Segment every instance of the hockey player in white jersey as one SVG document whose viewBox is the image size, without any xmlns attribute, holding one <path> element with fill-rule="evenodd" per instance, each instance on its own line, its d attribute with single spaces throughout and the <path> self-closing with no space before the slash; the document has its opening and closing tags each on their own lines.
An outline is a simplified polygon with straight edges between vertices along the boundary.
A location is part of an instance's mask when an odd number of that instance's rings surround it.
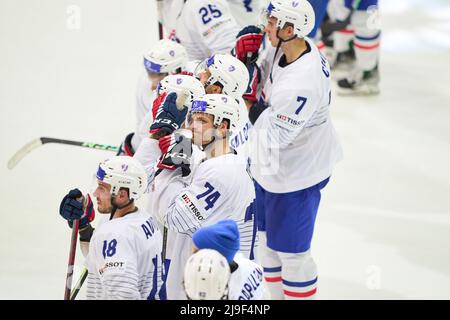
<svg viewBox="0 0 450 320">
<path fill-rule="evenodd" d="M 160 290 L 162 286 L 162 238 L 161 233 L 153 219 L 150 215 L 136 207 L 135 202 L 143 193 L 146 187 L 146 174 L 141 164 L 135 159 L 125 156 L 116 156 L 99 164 L 96 176 L 97 186 L 93 194 L 97 201 L 99 213 L 111 214 L 110 220 L 99 226 L 91 236 L 87 258 L 88 277 L 87 282 L 87 299 L 165 299 L 165 293 Z M 73 190 L 63 199 L 60 209 L 61 214 L 70 220 L 83 212 L 80 203 L 75 199 L 81 196 L 81 192 L 76 188 L 78 195 Z"/>
<path fill-rule="evenodd" d="M 170 32 L 169 37 L 180 42 L 186 49 L 190 60 L 202 60 L 216 53 L 229 53 L 234 45 L 236 35 L 240 28 L 232 14 L 227 0 L 167 0 L 162 3 L 162 21 L 165 28 Z"/>
<path fill-rule="evenodd" d="M 255 147 L 251 154 L 251 172 L 255 181 L 258 228 L 261 232 L 260 245 L 261 250 L 260 258 L 264 269 L 265 277 L 273 299 L 299 299 L 315 297 L 317 286 L 317 269 L 310 252 L 315 220 L 321 196 L 321 190 L 328 182 L 334 166 L 342 158 L 342 153 L 335 130 L 331 122 L 329 107 L 331 99 L 330 76 L 329 65 L 312 41 L 305 37 L 314 27 L 314 10 L 306 0 L 274 0 L 268 5 L 265 31 L 272 47 L 262 65 L 264 86 L 264 99 L 253 105 L 249 112 L 250 119 L 254 124 L 252 140 Z"/>
<path fill-rule="evenodd" d="M 226 219 L 210 226 L 202 227 L 193 234 L 192 238 L 194 246 L 193 252 L 204 249 L 211 249 L 216 250 L 225 257 L 230 267 L 231 273 L 228 286 L 229 291 L 227 299 L 232 300 L 267 300 L 270 296 L 265 284 L 263 277 L 263 267 L 245 257 L 238 251 L 240 247 L 240 235 L 236 221 Z"/>
<path fill-rule="evenodd" d="M 248 145 L 245 145 L 249 138 L 249 131 L 252 127 L 248 117 L 246 100 L 254 101 L 254 94 L 248 90 L 249 84 L 249 74 L 246 66 L 238 59 L 229 54 L 217 54 L 210 57 L 196 67 L 195 74 L 205 86 L 205 90 L 207 94 L 224 94 L 233 97 L 238 100 L 239 106 L 239 123 L 236 130 L 235 129 L 230 138 L 230 145 L 238 154 L 244 156 L 243 161 L 247 162 L 248 152 Z"/>
<path fill-rule="evenodd" d="M 245 143 L 249 140 L 249 131 L 251 128 L 251 124 L 249 120 L 246 105 L 243 99 L 247 99 L 246 90 L 249 80 L 248 71 L 243 63 L 229 54 L 216 54 L 200 63 L 194 71 L 196 77 L 198 77 L 205 88 L 203 91 L 199 88 L 200 82 L 193 78 L 184 80 L 180 82 L 179 78 L 184 78 L 188 77 L 187 75 L 175 76 L 169 76 L 162 81 L 160 87 L 157 92 L 158 96 L 153 103 L 153 114 L 146 117 L 145 124 L 152 120 L 159 107 L 166 98 L 167 94 L 173 92 L 180 93 L 185 91 L 190 93 L 191 99 L 187 99 L 184 104 L 189 111 L 193 100 L 201 97 L 205 92 L 209 94 L 226 94 L 238 100 L 239 104 L 239 122 L 236 129 L 232 133 L 229 139 L 231 148 L 237 151 L 241 162 L 247 163 L 248 153 L 249 146 Z M 136 153 L 136 157 L 145 167 L 149 175 L 150 182 L 154 173 L 154 165 L 161 153 L 155 150 L 155 146 L 159 145 L 154 140 L 148 137 L 148 128 L 146 128 L 147 136 L 143 138 L 143 142 Z M 197 148 L 194 148 L 192 152 L 197 153 Z M 165 153 L 168 147 L 162 147 Z M 168 144 L 164 142 L 159 144 Z"/>
<path fill-rule="evenodd" d="M 162 39 L 157 42 L 150 51 L 143 55 L 143 69 L 138 81 L 136 93 L 136 107 L 135 114 L 136 120 L 135 131 L 127 135 L 119 150 L 118 155 L 126 155 L 131 156 L 134 154 L 143 138 L 148 134 L 148 127 L 153 120 L 151 111 L 156 89 L 160 81 L 168 75 L 181 73 L 184 69 L 188 62 L 187 53 L 184 47 L 177 42 L 166 39 Z"/>
<path fill-rule="evenodd" d="M 164 154 L 170 144 L 170 137 L 167 137 L 163 140 L 159 141 L 150 137 L 150 127 L 157 114 L 163 106 L 165 101 L 170 93 L 177 93 L 176 103 L 178 108 L 184 108 L 186 114 L 190 109 L 193 101 L 202 97 L 205 93 L 203 84 L 193 76 L 182 74 L 177 75 L 169 75 L 163 79 L 155 92 L 157 96 L 152 105 L 152 109 L 144 119 L 144 123 L 146 135 L 142 140 L 134 156 L 144 167 L 148 175 L 149 184 L 152 182 L 157 168 L 155 167 L 162 154 L 161 151 L 162 149 Z M 186 115 L 178 119 L 179 123 L 174 123 L 171 132 L 182 127 L 184 124 Z"/>
<path fill-rule="evenodd" d="M 240 161 L 234 151 L 230 148 L 228 139 L 230 132 L 236 129 L 239 118 L 239 107 L 234 98 L 219 94 L 208 94 L 192 103 L 192 117 L 189 128 L 192 132 L 192 141 L 204 150 L 206 158 L 197 165 L 185 160 L 192 154 L 190 140 L 184 139 L 178 142 L 184 143 L 183 148 L 167 152 L 162 162 L 179 167 L 174 170 L 164 170 L 155 178 L 149 202 L 154 213 L 158 215 L 160 222 L 169 229 L 167 244 L 166 260 L 168 272 L 167 291 L 169 299 L 186 299 L 182 286 L 182 276 L 185 263 L 191 253 L 191 234 L 201 227 L 228 218 L 236 221 L 242 234 L 241 251 L 245 256 L 253 258 L 256 239 L 256 226 L 252 218 L 254 193 L 252 182 L 246 170 L 246 165 Z M 176 107 L 169 104 L 175 104 L 176 93 L 171 93 L 165 101 L 162 110 L 152 126 L 152 138 L 157 139 L 161 130 L 173 130 L 177 127 L 166 123 L 176 122 L 179 127 L 183 114 L 177 115 Z"/>
<path fill-rule="evenodd" d="M 189 300 L 226 300 L 228 297 L 228 285 L 230 277 L 230 268 L 225 257 L 215 250 L 209 249 L 202 249 L 190 256 L 184 269 L 183 285 L 186 295 Z"/>
</svg>

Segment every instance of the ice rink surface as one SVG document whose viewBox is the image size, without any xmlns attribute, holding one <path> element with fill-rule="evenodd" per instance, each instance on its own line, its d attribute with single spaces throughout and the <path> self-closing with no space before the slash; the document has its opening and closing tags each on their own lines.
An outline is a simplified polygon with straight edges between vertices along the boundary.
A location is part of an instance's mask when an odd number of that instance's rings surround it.
<svg viewBox="0 0 450 320">
<path fill-rule="evenodd" d="M 381 76 L 381 95 L 373 97 L 340 97 L 334 94 L 331 107 L 334 123 L 342 141 L 345 158 L 337 167 L 330 183 L 325 190 L 318 216 L 312 250 L 319 269 L 318 299 L 450 299 L 450 1 L 381 0 L 382 48 L 380 68 Z M 108 157 L 111 153 L 60 145 L 46 145 L 30 154 L 10 172 L 6 166 L 9 157 L 24 144 L 37 137 L 45 136 L 118 145 L 127 133 L 133 131 L 135 87 L 141 67 L 141 56 L 157 39 L 157 27 L 154 2 L 150 0 L 75 0 L 0 0 L 0 193 L 1 197 L 0 236 L 0 299 L 62 299 L 70 240 L 70 230 L 58 214 L 59 201 L 73 186 L 88 191 L 98 161 Z M 80 28 L 75 28 L 77 14 L 80 18 Z"/>
</svg>

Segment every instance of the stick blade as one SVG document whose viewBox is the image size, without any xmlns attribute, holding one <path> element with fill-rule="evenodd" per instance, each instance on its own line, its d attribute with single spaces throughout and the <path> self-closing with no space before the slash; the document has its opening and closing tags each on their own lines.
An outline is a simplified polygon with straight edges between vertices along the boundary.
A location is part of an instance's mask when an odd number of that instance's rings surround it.
<svg viewBox="0 0 450 320">
<path fill-rule="evenodd" d="M 29 153 L 33 150 L 37 148 L 42 145 L 42 142 L 40 138 L 38 138 L 31 141 L 25 145 L 14 154 L 9 160 L 7 164 L 8 169 L 11 170 Z"/>
</svg>

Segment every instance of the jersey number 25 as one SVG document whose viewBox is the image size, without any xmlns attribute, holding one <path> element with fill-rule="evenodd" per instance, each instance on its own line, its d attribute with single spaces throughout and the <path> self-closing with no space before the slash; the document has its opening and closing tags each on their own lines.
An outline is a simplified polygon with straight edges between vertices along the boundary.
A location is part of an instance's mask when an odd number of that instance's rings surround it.
<svg viewBox="0 0 450 320">
<path fill-rule="evenodd" d="M 199 13 L 202 17 L 202 22 L 205 24 L 209 23 L 213 18 L 218 18 L 222 16 L 222 12 L 218 9 L 217 9 L 216 5 L 212 5 L 210 4 L 206 7 L 201 7 L 199 11 Z"/>
</svg>

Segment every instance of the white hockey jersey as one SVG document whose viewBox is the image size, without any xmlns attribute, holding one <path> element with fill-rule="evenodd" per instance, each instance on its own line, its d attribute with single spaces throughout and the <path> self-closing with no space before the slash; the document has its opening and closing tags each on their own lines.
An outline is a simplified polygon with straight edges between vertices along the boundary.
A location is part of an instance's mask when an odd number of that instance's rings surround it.
<svg viewBox="0 0 450 320">
<path fill-rule="evenodd" d="M 256 263 L 244 257 L 239 253 L 237 253 L 233 260 L 239 265 L 237 269 L 231 273 L 229 284 L 229 291 L 228 300 L 266 300 L 270 299 L 270 295 L 263 278 L 263 268 Z"/>
<path fill-rule="evenodd" d="M 259 21 L 258 21 L 260 13 L 261 13 L 260 0 L 227 0 L 232 14 L 241 29 L 247 26 L 252 25 L 257 25 Z"/>
<path fill-rule="evenodd" d="M 236 131 L 231 135 L 230 140 L 230 147 L 235 150 L 236 150 L 238 155 L 242 158 L 243 163 L 248 164 L 248 160 L 250 149 L 248 141 L 250 137 L 250 129 L 253 127 L 248 117 L 248 112 L 247 107 L 242 97 L 239 101 L 239 122 Z"/>
<path fill-rule="evenodd" d="M 235 45 L 236 35 L 241 30 L 231 12 L 228 3 L 224 0 L 187 0 L 176 20 L 175 37 L 186 49 L 190 60 L 203 60 L 216 53 L 229 53 Z"/>
<path fill-rule="evenodd" d="M 192 251 L 192 233 L 201 227 L 213 224 L 224 219 L 232 219 L 237 222 L 241 239 L 241 251 L 247 258 L 256 251 L 257 241 L 253 213 L 254 188 L 245 166 L 236 154 L 228 154 L 212 158 L 193 166 L 190 176 L 182 178 L 180 172 L 165 170 L 155 178 L 153 189 L 149 198 L 149 208 L 161 221 L 168 229 L 166 256 L 168 266 L 167 283 L 167 293 L 169 299 L 186 299 L 182 285 L 182 277 L 185 264 Z"/>
<path fill-rule="evenodd" d="M 154 299 L 165 298 L 160 291 L 162 284 L 162 260 L 161 256 L 162 244 L 162 234 L 152 217 L 143 211 L 139 210 L 123 217 L 114 219 L 106 222 L 96 229 L 91 239 L 87 259 L 88 274 L 87 285 L 87 298 L 107 300 L 112 299 Z"/>
<path fill-rule="evenodd" d="M 283 55 L 280 49 L 278 53 L 272 68 L 272 63 L 275 52 L 274 48 L 269 49 L 265 62 L 261 67 L 266 77 L 264 88 L 265 101 L 269 106 L 260 116 L 255 123 L 252 131 L 251 172 L 255 180 L 266 190 L 275 193 L 285 193 L 304 189 L 318 183 L 331 175 L 333 167 L 342 157 L 342 150 L 335 131 L 331 121 L 329 108 L 331 99 L 330 76 L 329 65 L 312 41 L 306 39 L 311 51 L 305 53 L 295 61 L 287 65 L 280 66 L 280 60 Z"/>
</svg>

